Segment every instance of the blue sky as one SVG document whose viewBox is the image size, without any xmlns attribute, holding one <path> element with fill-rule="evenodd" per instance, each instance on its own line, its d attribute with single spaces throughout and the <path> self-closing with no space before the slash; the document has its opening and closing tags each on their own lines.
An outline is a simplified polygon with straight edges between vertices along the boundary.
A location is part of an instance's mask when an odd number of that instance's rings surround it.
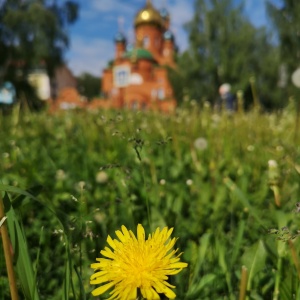
<svg viewBox="0 0 300 300">
<path fill-rule="evenodd" d="M 80 5 L 80 16 L 76 23 L 69 27 L 70 39 L 70 47 L 66 54 L 67 64 L 74 74 L 78 75 L 84 72 L 88 72 L 100 77 L 109 60 L 113 59 L 114 53 L 114 43 L 113 41 L 115 34 L 119 31 L 120 25 L 128 40 L 133 40 L 134 34 L 133 22 L 135 14 L 145 5 L 146 0 L 78 0 Z M 183 24 L 190 20 L 193 15 L 193 10 L 194 0 L 152 0 L 153 5 L 158 9 L 165 6 L 169 12 L 171 17 L 171 30 L 175 33 L 176 42 L 179 47 L 179 51 L 184 51 L 188 45 L 187 35 L 183 28 Z M 267 19 L 265 9 L 265 0 L 245 0 L 245 13 L 255 26 L 261 26 L 267 24 Z M 280 5 L 281 0 L 272 0 L 273 4 Z M 234 0 L 238 3 L 243 0 Z"/>
</svg>

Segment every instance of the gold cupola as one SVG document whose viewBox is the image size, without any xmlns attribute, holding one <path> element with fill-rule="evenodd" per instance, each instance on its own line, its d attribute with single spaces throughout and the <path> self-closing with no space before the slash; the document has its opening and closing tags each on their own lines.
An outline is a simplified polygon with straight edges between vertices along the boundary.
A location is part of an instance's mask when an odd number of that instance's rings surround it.
<svg viewBox="0 0 300 300">
<path fill-rule="evenodd" d="M 151 2 L 151 0 L 147 0 L 146 6 L 143 8 L 137 13 L 135 17 L 134 26 L 137 27 L 140 25 L 147 24 L 152 24 L 162 28 L 163 25 L 163 20 L 161 16 L 159 11 L 154 8 Z"/>
</svg>

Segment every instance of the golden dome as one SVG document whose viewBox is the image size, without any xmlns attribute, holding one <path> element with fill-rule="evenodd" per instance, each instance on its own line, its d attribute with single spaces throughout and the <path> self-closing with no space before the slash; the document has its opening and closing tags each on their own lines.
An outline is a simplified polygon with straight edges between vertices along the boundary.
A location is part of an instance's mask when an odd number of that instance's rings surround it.
<svg viewBox="0 0 300 300">
<path fill-rule="evenodd" d="M 135 19 L 134 23 L 135 27 L 136 27 L 142 24 L 152 24 L 162 27 L 162 23 L 163 21 L 161 16 L 159 12 L 153 6 L 151 2 L 152 1 L 147 0 L 146 6 L 137 13 Z"/>
</svg>

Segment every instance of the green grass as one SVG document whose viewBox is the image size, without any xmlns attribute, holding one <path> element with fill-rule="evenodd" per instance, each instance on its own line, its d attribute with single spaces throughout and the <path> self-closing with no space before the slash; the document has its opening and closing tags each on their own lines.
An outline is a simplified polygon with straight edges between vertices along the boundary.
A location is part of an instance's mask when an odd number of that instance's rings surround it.
<svg viewBox="0 0 300 300">
<path fill-rule="evenodd" d="M 39 299 L 91 299 L 89 281 L 92 271 L 89 267 L 106 243 L 106 237 L 124 225 L 135 232 L 138 222 L 149 232 L 159 226 L 174 227 L 174 236 L 180 237 L 176 245 L 184 252 L 182 260 L 189 263 L 189 267 L 170 280 L 176 285 L 177 299 L 239 299 L 242 266 L 248 269 L 247 299 L 299 299 L 299 279 L 294 254 L 299 258 L 300 244 L 297 238 L 290 243 L 275 239 L 276 235 L 268 234 L 268 229 L 280 229 L 285 226 L 294 234 L 299 227 L 299 215 L 294 211 L 299 198 L 300 158 L 300 139 L 295 132 L 295 114 L 290 106 L 280 113 L 264 114 L 252 112 L 230 116 L 211 112 L 208 108 L 199 109 L 193 102 L 173 114 L 163 114 L 142 112 L 112 111 L 87 112 L 83 111 L 64 112 L 53 115 L 46 114 L 19 113 L 17 109 L 9 116 L 0 116 L 0 169 L 2 190 L 7 191 L 23 232 L 27 239 L 28 253 L 33 263 Z M 270 181 L 268 160 L 277 160 L 279 176 L 277 184 L 280 195 L 281 207 L 276 205 Z M 0 272 L 0 299 L 9 299 L 4 266 Z M 204 138 L 207 142 L 207 148 L 198 149 L 194 142 L 198 138 Z M 17 189 L 26 190 L 38 199 L 21 197 Z M 21 293 L 22 275 L 16 270 Z M 0 265 L 4 265 L 3 255 L 0 251 Z"/>
</svg>

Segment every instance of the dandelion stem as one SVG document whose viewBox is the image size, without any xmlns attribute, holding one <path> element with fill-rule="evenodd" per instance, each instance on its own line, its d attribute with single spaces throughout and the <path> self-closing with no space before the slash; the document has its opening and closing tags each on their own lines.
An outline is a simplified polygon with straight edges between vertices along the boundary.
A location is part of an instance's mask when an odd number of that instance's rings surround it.
<svg viewBox="0 0 300 300">
<path fill-rule="evenodd" d="M 18 300 L 18 294 L 15 275 L 13 267 L 13 260 L 11 250 L 11 244 L 9 239 L 8 232 L 6 224 L 6 222 L 5 222 L 1 225 L 0 230 L 2 240 L 5 259 L 8 277 L 10 289 L 11 297 L 12 300 Z M 4 209 L 3 201 L 0 195 L 0 220 L 5 216 Z"/>
</svg>

